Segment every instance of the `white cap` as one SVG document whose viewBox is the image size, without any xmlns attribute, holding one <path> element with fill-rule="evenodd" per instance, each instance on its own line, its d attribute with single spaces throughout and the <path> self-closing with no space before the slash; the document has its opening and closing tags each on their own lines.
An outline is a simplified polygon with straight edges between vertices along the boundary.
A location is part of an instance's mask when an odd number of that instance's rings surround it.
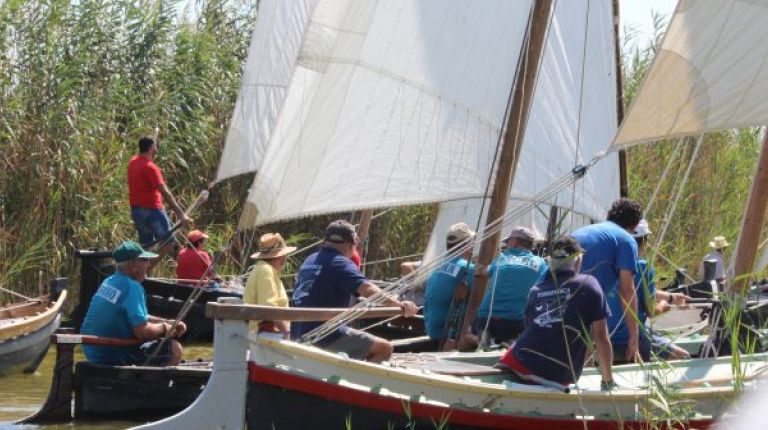
<svg viewBox="0 0 768 430">
<path fill-rule="evenodd" d="M 637 226 L 632 234 L 633 237 L 637 238 L 646 236 L 652 233 L 646 220 L 645 219 L 641 219 Z"/>
</svg>

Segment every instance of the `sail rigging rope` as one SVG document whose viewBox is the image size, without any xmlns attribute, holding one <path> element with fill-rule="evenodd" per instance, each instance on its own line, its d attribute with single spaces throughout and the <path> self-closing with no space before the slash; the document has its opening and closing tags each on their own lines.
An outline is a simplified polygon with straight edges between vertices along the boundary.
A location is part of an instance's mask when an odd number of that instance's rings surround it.
<svg viewBox="0 0 768 430">
<path fill-rule="evenodd" d="M 650 213 L 653 206 L 657 198 L 661 188 L 667 177 L 672 166 L 677 159 L 681 151 L 680 151 L 683 146 L 684 141 L 685 137 L 680 137 L 674 147 L 672 155 L 669 159 L 663 171 L 661 176 L 658 181 L 653 193 L 646 206 L 645 211 L 646 214 Z"/>
<path fill-rule="evenodd" d="M 432 271 L 453 257 L 463 254 L 474 246 L 474 242 L 484 240 L 499 232 L 522 215 L 531 210 L 532 206 L 541 201 L 547 201 L 572 185 L 572 182 L 582 178 L 590 167 L 605 156 L 606 152 L 600 152 L 591 160 L 587 164 L 578 166 L 542 190 L 531 200 L 517 204 L 501 217 L 491 222 L 478 232 L 474 239 L 469 238 L 459 243 L 455 248 L 440 255 L 433 261 L 425 263 L 415 271 L 394 282 L 382 287 L 381 291 L 367 298 L 307 333 L 300 339 L 306 343 L 315 343 L 323 339 L 335 331 L 338 327 L 355 319 L 371 308 L 386 303 L 393 296 L 398 296 L 414 285 L 425 281 Z"/>
</svg>

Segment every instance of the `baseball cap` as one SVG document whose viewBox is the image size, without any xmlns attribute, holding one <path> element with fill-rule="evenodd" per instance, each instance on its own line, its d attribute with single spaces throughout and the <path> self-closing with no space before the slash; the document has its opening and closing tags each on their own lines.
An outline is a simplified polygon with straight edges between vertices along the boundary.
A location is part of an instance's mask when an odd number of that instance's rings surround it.
<svg viewBox="0 0 768 430">
<path fill-rule="evenodd" d="M 503 241 L 507 242 L 511 239 L 519 239 L 524 240 L 530 242 L 535 242 L 535 236 L 534 231 L 530 229 L 525 227 L 519 226 L 514 228 L 513 228 L 509 234 Z"/>
<path fill-rule="evenodd" d="M 203 232 L 199 230 L 195 229 L 195 230 L 190 231 L 187 236 L 187 239 L 191 242 L 195 242 L 201 239 L 208 239 L 209 237 L 208 235 Z"/>
<path fill-rule="evenodd" d="M 325 240 L 334 243 L 348 243 L 346 242 L 354 243 L 355 241 L 356 234 L 354 226 L 345 220 L 337 220 L 330 223 L 326 229 L 325 234 Z"/>
<path fill-rule="evenodd" d="M 153 258 L 158 256 L 158 254 L 146 251 L 137 243 L 130 241 L 124 241 L 112 251 L 112 257 L 117 262 L 124 262 L 139 258 Z"/>
<path fill-rule="evenodd" d="M 476 233 L 472 230 L 469 227 L 466 223 L 460 222 L 450 226 L 447 232 L 446 239 L 447 243 L 451 245 L 461 242 L 469 238 L 474 237 Z"/>
</svg>

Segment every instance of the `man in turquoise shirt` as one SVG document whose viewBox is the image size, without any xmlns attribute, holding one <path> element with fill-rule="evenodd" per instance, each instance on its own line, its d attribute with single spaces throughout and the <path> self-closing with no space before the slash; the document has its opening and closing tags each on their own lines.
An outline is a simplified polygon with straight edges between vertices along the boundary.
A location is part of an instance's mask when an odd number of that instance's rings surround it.
<svg viewBox="0 0 768 430">
<path fill-rule="evenodd" d="M 126 241 L 116 247 L 112 254 L 116 267 L 115 273 L 103 281 L 91 301 L 81 329 L 82 334 L 93 335 L 101 337 L 131 340 L 137 340 L 135 345 L 121 346 L 83 345 L 84 353 L 89 361 L 110 365 L 176 365 L 181 361 L 182 349 L 180 343 L 173 338 L 182 336 L 186 330 L 186 325 L 180 320 L 171 330 L 172 322 L 148 314 L 144 290 L 141 283 L 146 277 L 150 259 L 155 258 L 157 254 L 145 251 L 140 245 L 131 241 Z M 153 354 L 159 343 L 166 335 L 170 336 L 162 345 L 161 350 Z"/>
<path fill-rule="evenodd" d="M 493 261 L 488 270 L 489 280 L 488 286 L 472 330 L 479 334 L 485 330 L 496 343 L 508 343 L 519 335 L 523 331 L 525 309 L 530 289 L 547 273 L 548 267 L 544 259 L 532 253 L 535 237 L 533 231 L 525 227 L 515 227 L 504 241 L 507 248 Z"/>
<path fill-rule="evenodd" d="M 434 344 L 435 350 L 440 342 L 444 342 L 444 349 L 453 349 L 455 345 L 456 334 L 445 333 L 453 327 L 446 327 L 447 320 L 464 315 L 465 301 L 474 276 L 474 264 L 468 261 L 472 251 L 472 246 L 467 246 L 464 252 L 451 258 L 435 270 L 428 279 L 424 301 L 424 315 L 426 332 Z M 446 246 L 449 253 L 474 238 L 475 233 L 465 223 L 459 223 L 451 226 L 447 232 Z M 452 325 L 460 325 L 458 320 Z M 458 326 L 453 328 L 458 330 Z"/>
</svg>

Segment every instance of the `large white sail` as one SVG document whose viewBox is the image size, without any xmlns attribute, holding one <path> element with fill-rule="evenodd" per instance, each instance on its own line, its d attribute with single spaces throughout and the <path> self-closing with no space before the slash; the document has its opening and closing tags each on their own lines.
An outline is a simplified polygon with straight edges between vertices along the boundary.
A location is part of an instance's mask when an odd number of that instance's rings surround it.
<svg viewBox="0 0 768 430">
<path fill-rule="evenodd" d="M 285 99 L 293 74 L 306 27 L 317 0 L 260 0 L 257 19 L 243 73 L 242 82 L 219 165 L 216 182 L 241 174 L 256 171 L 262 162 L 266 148 Z"/>
<path fill-rule="evenodd" d="M 305 31 L 285 101 L 261 161 L 250 163 L 259 169 L 241 220 L 241 226 L 329 212 L 439 201 L 481 195 L 489 172 L 531 5 L 529 0 L 512 1 L 496 0 L 469 3 L 461 0 L 348 0 L 319 0 Z M 258 123 L 239 127 L 245 133 L 262 132 Z"/>
<path fill-rule="evenodd" d="M 768 124 L 768 43 L 768 0 L 680 0 L 656 58 L 613 144 L 617 148 L 668 137 L 696 134 L 711 130 L 748 127 Z"/>
<path fill-rule="evenodd" d="M 574 214 L 565 219 L 567 225 L 572 219 L 575 227 L 593 220 L 602 220 L 611 204 L 619 195 L 618 160 L 614 153 L 591 168 L 589 173 L 573 187 L 546 201 L 535 201 L 536 194 L 570 171 L 575 166 L 591 159 L 596 153 L 609 147 L 617 129 L 615 52 L 611 3 L 583 0 L 557 1 L 548 35 L 520 160 L 514 180 L 508 210 L 522 204 L 530 207 L 531 201 L 537 205 L 512 222 L 533 228 L 542 234 L 546 231 L 550 205 L 566 208 Z M 484 226 L 485 214 L 479 217 L 482 197 L 442 203 L 424 259 L 430 260 L 443 251 L 445 246 L 445 233 L 450 225 L 456 222 L 466 222 L 474 228 L 479 219 Z"/>
</svg>

